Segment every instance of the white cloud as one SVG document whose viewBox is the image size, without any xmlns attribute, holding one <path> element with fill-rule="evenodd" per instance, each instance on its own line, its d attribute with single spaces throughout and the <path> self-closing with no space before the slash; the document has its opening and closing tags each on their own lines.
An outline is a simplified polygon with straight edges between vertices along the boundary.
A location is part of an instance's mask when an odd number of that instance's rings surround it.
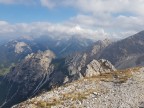
<svg viewBox="0 0 144 108">
<path fill-rule="evenodd" d="M 144 22 L 143 17 L 131 16 L 127 16 L 129 17 L 121 15 L 117 17 L 114 21 L 114 22 L 113 26 L 118 28 L 119 27 L 121 28 L 119 29 L 128 30 L 138 30 L 136 31 L 143 30 L 144 28 Z"/>
<path fill-rule="evenodd" d="M 69 6 L 77 8 L 81 11 L 86 12 L 90 12 L 95 14 L 102 13 L 119 13 L 124 12 L 140 14 L 144 14 L 143 9 L 144 11 L 144 0 L 60 0 L 62 1 L 56 0 L 40 0 L 43 6 L 44 5 L 48 7 L 48 8 L 62 6 Z"/>
<path fill-rule="evenodd" d="M 17 2 L 14 0 L 0 0 L 0 3 L 9 4 Z"/>
<path fill-rule="evenodd" d="M 36 2 L 36 0 L 0 0 L 0 3 L 3 4 L 28 4 L 26 5 L 31 4 L 37 3 Z"/>
<path fill-rule="evenodd" d="M 96 40 L 101 39 L 110 38 L 110 34 L 106 33 L 103 29 L 99 29 L 95 30 L 90 29 L 81 27 L 78 25 L 59 24 L 55 24 L 44 22 L 38 22 L 27 24 L 25 23 L 11 24 L 8 23 L 3 21 L 0 21 L 0 36 L 18 36 L 27 35 L 35 37 L 40 36 L 46 35 L 47 36 L 63 38 L 73 36 L 79 36 L 87 38 L 95 39 Z"/>
<path fill-rule="evenodd" d="M 0 26 L 5 25 L 9 24 L 5 21 L 0 21 Z"/>
<path fill-rule="evenodd" d="M 60 6 L 71 7 L 79 9 L 80 12 L 92 13 L 96 15 L 96 17 L 99 13 L 99 15 L 104 14 L 108 14 L 121 13 L 125 12 L 126 13 L 136 14 L 140 15 L 144 15 L 144 0 L 0 0 L 0 3 L 7 4 L 26 4 L 39 3 L 43 6 L 45 6 L 49 8 L 56 8 Z"/>
<path fill-rule="evenodd" d="M 53 8 L 55 5 L 55 3 L 51 1 L 47 0 L 41 0 L 41 5 L 49 8 Z"/>
<path fill-rule="evenodd" d="M 122 32 L 133 31 L 138 31 L 136 32 L 143 30 L 144 26 L 144 4 L 144 0 L 60 0 L 62 1 L 56 0 L 41 0 L 41 2 L 43 6 L 47 6 L 49 8 L 57 8 L 61 6 L 68 7 L 72 7 L 78 9 L 79 11 L 77 16 L 73 16 L 70 20 L 66 21 L 67 23 L 72 25 L 77 24 L 78 24 L 84 27 L 88 27 L 92 29 L 102 28 L 107 31 L 115 33 L 121 34 Z"/>
</svg>

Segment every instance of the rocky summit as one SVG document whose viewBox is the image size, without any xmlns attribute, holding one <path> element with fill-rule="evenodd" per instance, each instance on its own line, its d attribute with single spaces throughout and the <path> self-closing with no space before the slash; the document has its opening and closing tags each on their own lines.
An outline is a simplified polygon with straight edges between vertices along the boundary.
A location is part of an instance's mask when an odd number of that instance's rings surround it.
<svg viewBox="0 0 144 108">
<path fill-rule="evenodd" d="M 13 108 L 143 108 L 144 106 L 144 84 L 143 86 L 144 78 L 144 68 L 132 68 L 134 69 L 129 69 L 121 71 L 110 72 L 106 73 L 102 73 L 101 75 L 95 76 L 90 77 L 75 81 L 74 82 L 69 84 L 65 84 L 65 85 L 52 90 L 51 91 L 42 93 L 37 96 L 19 104 L 12 107 Z"/>
</svg>

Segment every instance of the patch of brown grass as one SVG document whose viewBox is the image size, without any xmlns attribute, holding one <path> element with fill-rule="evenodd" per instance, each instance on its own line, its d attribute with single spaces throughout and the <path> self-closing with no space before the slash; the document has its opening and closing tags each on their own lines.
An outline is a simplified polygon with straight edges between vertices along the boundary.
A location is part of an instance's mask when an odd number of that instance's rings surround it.
<svg viewBox="0 0 144 108">
<path fill-rule="evenodd" d="M 88 79 L 90 81 L 94 81 L 92 80 L 99 81 L 111 82 L 120 83 L 125 83 L 128 79 L 132 77 L 132 73 L 137 72 L 139 72 L 137 71 L 141 68 L 139 67 L 134 67 L 136 68 L 131 68 L 123 70 L 119 70 L 112 72 L 106 73 L 100 74 L 102 75 L 95 76 L 88 78 L 88 77 L 84 79 Z"/>
<path fill-rule="evenodd" d="M 33 105 L 37 106 L 37 108 L 52 108 L 50 107 L 55 106 L 61 103 L 60 102 L 60 101 L 56 99 L 52 99 L 54 100 L 47 102 L 49 101 L 37 101 L 33 100 L 33 101 L 29 103 L 31 104 L 35 104 Z"/>
</svg>

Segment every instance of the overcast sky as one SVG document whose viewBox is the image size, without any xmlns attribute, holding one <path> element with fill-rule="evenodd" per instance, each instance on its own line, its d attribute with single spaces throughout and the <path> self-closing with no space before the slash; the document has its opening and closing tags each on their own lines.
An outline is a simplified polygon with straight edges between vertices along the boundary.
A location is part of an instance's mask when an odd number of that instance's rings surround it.
<svg viewBox="0 0 144 108">
<path fill-rule="evenodd" d="M 114 38 L 118 39 L 126 37 L 131 35 L 144 29 L 144 0 L 0 0 L 0 36 L 21 36 L 25 35 L 34 36 L 38 36 L 45 35 L 61 37 L 64 36 L 74 36 L 72 35 L 82 36 L 94 39 Z"/>
</svg>

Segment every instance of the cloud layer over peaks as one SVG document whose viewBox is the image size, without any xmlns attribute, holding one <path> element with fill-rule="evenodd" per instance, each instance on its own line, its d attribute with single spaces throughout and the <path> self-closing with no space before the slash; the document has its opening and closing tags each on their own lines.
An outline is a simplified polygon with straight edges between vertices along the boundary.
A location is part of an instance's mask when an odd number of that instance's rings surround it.
<svg viewBox="0 0 144 108">
<path fill-rule="evenodd" d="M 50 15 L 55 14 L 55 10 L 60 10 L 58 11 L 63 14 L 64 10 L 67 10 L 63 17 L 66 17 L 64 21 L 55 22 L 45 21 L 41 20 L 37 22 L 23 23 L 24 21 L 20 23 L 11 24 L 7 22 L 3 21 L 0 21 L 0 35 L 19 35 L 23 34 L 34 35 L 41 35 L 62 36 L 70 36 L 75 35 L 99 39 L 100 38 L 124 38 L 131 35 L 144 29 L 144 0 L 0 0 L 0 4 L 9 5 L 17 4 L 18 5 L 25 5 L 29 4 L 30 5 L 34 5 L 38 8 L 41 8 L 54 13 Z M 69 9 L 74 9 L 72 10 L 76 11 L 74 15 L 72 17 L 72 15 L 69 11 Z M 50 16 L 48 17 L 53 17 L 54 21 L 60 17 L 56 17 Z M 35 19 L 37 16 L 32 17 Z M 45 15 L 42 16 L 45 17 Z"/>
<path fill-rule="evenodd" d="M 94 30 L 86 28 L 83 28 L 78 25 L 72 26 L 73 25 L 63 24 L 55 24 L 44 22 L 37 22 L 28 24 L 26 23 L 9 24 L 9 23 L 4 21 L 0 21 L 0 35 L 3 36 L 18 36 L 27 35 L 35 37 L 42 36 L 46 36 L 57 37 L 61 38 L 73 36 L 79 36 L 96 40 L 101 39 L 105 39 L 107 37 L 111 38 L 111 35 L 106 33 L 103 29 Z"/>
</svg>

